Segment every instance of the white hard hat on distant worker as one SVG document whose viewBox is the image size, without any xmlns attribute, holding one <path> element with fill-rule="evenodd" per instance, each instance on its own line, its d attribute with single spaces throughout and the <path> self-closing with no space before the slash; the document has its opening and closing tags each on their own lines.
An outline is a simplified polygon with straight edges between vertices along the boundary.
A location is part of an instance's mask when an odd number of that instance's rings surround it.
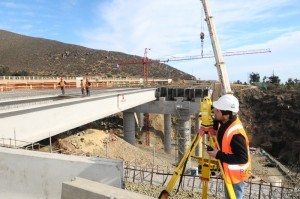
<svg viewBox="0 0 300 199">
<path fill-rule="evenodd" d="M 226 94 L 226 95 L 221 96 L 218 100 L 213 102 L 213 107 L 217 109 L 227 111 L 231 111 L 236 114 L 239 110 L 239 102 L 237 98 L 230 94 Z"/>
</svg>

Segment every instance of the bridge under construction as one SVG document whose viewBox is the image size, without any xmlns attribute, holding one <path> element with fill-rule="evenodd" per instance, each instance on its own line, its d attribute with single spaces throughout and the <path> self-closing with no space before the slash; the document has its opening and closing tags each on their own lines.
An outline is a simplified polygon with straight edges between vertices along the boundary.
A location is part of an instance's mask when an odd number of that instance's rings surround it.
<svg viewBox="0 0 300 199">
<path fill-rule="evenodd" d="M 72 120 L 76 121 L 76 125 L 69 126 L 67 130 L 123 110 L 124 128 L 124 139 L 133 145 L 135 141 L 135 114 L 141 122 L 144 113 L 155 113 L 164 114 L 165 132 L 164 142 L 165 152 L 169 153 L 172 147 L 170 139 L 171 115 L 177 116 L 178 125 L 188 128 L 178 128 L 178 135 L 182 138 L 186 138 L 178 147 L 178 156 L 180 157 L 189 143 L 192 132 L 189 130 L 191 125 L 190 117 L 199 114 L 199 103 L 201 98 L 208 95 L 210 91 L 205 86 L 201 88 L 191 87 L 162 86 L 161 87 L 141 89 L 137 88 L 93 88 L 91 97 L 82 97 L 77 87 L 68 89 L 65 96 L 61 96 L 60 90 L 55 89 L 29 90 L 15 92 L 11 91 L 0 93 L 1 97 L 0 107 L 2 147 L 5 147 L 1 152 L 4 160 L 2 166 L 17 174 L 17 176 L 5 174 L 4 182 L 8 180 L 8 184 L 2 183 L 1 191 L 9 198 L 18 198 L 27 194 L 29 198 L 40 197 L 57 198 L 70 196 L 70 190 L 77 194 L 76 189 L 84 184 L 93 185 L 89 180 L 110 185 L 116 188 L 123 188 L 123 182 L 138 181 L 152 184 L 163 185 L 171 173 L 168 169 L 163 171 L 145 168 L 141 165 L 124 164 L 123 162 L 108 161 L 109 163 L 95 157 L 82 157 L 75 158 L 57 154 L 39 155 L 39 152 L 19 151 L 11 151 L 5 148 L 18 148 L 35 149 L 39 140 L 46 139 L 51 140 L 51 137 L 66 130 L 61 124 L 68 123 Z M 267 195 L 271 195 L 277 198 L 284 198 L 288 195 L 297 194 L 297 189 L 272 184 L 266 185 L 256 182 L 249 182 L 250 188 L 248 192 L 249 197 L 255 195 L 262 198 Z M 99 172 L 87 168 L 97 162 L 102 171 L 102 165 L 117 165 L 121 172 L 115 172 L 108 169 L 108 172 L 113 174 L 112 178 L 116 179 L 115 183 L 107 182 L 107 176 L 94 176 L 93 172 Z M 194 175 L 186 174 L 187 184 L 193 182 L 194 186 L 187 185 L 187 189 L 196 190 L 198 182 Z M 219 191 L 210 193 L 218 195 L 223 193 L 218 188 L 223 181 L 217 178 L 211 182 L 211 188 Z M 89 118 L 92 113 L 84 113 L 86 109 L 98 112 L 97 116 L 84 121 L 78 121 L 78 115 L 87 114 L 82 118 Z M 72 113 L 75 117 L 67 117 L 65 121 L 59 114 L 65 115 L 64 113 L 78 109 L 78 113 Z M 27 167 L 18 167 L 13 163 L 15 159 L 22 160 Z M 84 169 L 74 165 L 93 160 Z M 18 182 L 19 182 L 31 184 L 26 192 Z M 40 181 L 34 179 L 36 175 L 47 176 Z M 38 113 L 31 122 L 27 120 L 34 112 Z M 24 171 L 26 179 L 19 177 L 20 169 Z M 51 130 L 53 126 L 62 126 L 59 131 Z M 53 110 L 58 111 L 51 113 L 48 119 L 46 112 Z M 107 108 L 106 114 L 98 113 L 104 110 L 103 107 Z M 56 169 L 53 163 L 60 166 L 61 170 Z M 57 179 L 58 173 L 66 173 Z M 43 137 L 38 137 L 45 128 Z M 19 129 L 18 124 L 23 125 L 23 130 Z M 42 163 L 46 157 L 48 159 L 46 163 Z M 53 118 L 60 118 L 52 123 Z M 34 185 L 35 191 L 29 189 Z M 141 98 L 147 101 L 136 101 Z M 62 170 L 67 168 L 71 173 Z M 111 103 L 115 108 L 107 106 Z M 147 178 L 147 174 L 154 177 Z M 35 172 L 31 173 L 34 166 Z M 68 106 L 69 110 L 63 110 Z M 45 124 L 41 118 L 45 118 Z M 32 123 L 40 123 L 33 126 Z M 109 101 L 106 106 L 105 100 Z M 29 136 L 32 132 L 34 136 Z M 50 169 L 45 171 L 45 167 Z M 59 164 L 56 162 L 61 159 Z M 74 162 L 70 165 L 69 161 Z M 158 180 L 162 177 L 163 181 Z M 8 126 L 9 130 L 4 126 Z"/>
</svg>

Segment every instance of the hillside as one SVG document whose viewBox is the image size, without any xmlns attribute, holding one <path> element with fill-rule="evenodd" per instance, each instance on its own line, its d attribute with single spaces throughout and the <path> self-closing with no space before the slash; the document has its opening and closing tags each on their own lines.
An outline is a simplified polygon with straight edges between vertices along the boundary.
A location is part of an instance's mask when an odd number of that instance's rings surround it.
<svg viewBox="0 0 300 199">
<path fill-rule="evenodd" d="M 81 76 L 86 75 L 108 77 L 124 77 L 128 76 L 133 77 L 143 77 L 143 68 L 142 64 L 137 65 L 126 65 L 120 69 L 116 69 L 116 64 L 120 62 L 133 61 L 141 61 L 142 57 L 127 54 L 119 52 L 101 50 L 97 50 L 75 45 L 67 44 L 56 41 L 46 39 L 30 37 L 13 33 L 8 31 L 0 30 L 0 66 L 9 67 L 11 71 L 20 71 L 22 70 L 29 71 L 31 75 L 45 75 L 68 76 Z M 149 78 L 166 78 L 170 77 L 173 79 L 192 79 L 195 77 L 164 64 L 154 63 L 149 65 Z"/>
<path fill-rule="evenodd" d="M 276 157 L 282 162 L 286 164 L 299 164 L 300 158 L 300 141 L 299 137 L 300 121 L 300 90 L 285 90 L 277 88 L 271 90 L 263 91 L 256 87 L 244 86 L 235 86 L 233 89 L 240 102 L 240 110 L 239 115 L 248 133 L 251 145 L 255 147 L 262 147 Z"/>
</svg>

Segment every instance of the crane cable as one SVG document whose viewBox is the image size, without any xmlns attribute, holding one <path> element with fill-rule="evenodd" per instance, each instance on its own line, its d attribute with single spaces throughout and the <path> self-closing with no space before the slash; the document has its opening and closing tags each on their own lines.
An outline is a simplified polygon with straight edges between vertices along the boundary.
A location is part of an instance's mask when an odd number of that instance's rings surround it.
<svg viewBox="0 0 300 199">
<path fill-rule="evenodd" d="M 203 14 L 204 16 L 203 11 L 203 4 L 201 3 L 202 6 L 200 7 L 202 7 L 201 12 L 201 27 L 200 32 L 201 30 L 200 34 L 201 44 L 201 55 L 203 59 L 203 50 L 204 36 L 204 28 L 203 21 L 204 21 L 203 17 L 204 19 Z"/>
</svg>

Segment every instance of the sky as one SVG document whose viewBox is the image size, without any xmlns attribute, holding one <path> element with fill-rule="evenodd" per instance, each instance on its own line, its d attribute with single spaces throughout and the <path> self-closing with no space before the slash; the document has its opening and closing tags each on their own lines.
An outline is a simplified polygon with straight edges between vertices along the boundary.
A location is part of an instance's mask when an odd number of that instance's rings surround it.
<svg viewBox="0 0 300 199">
<path fill-rule="evenodd" d="M 201 55 L 212 55 L 213 53 L 201 1 L 196 0 L 55 0 L 0 0 L 0 29 L 29 36 L 54 40 L 65 43 L 74 44 L 95 49 L 121 52 L 133 55 L 144 56 L 144 48 L 149 48 L 147 56 L 151 59 L 160 59 Z M 265 49 L 270 49 L 272 53 L 260 53 L 248 55 L 230 56 L 223 56 L 230 82 L 239 81 L 248 82 L 250 73 L 258 73 L 262 80 L 264 76 L 269 77 L 273 75 L 279 76 L 282 84 L 290 78 L 300 80 L 300 0 L 209 0 L 218 38 L 222 52 L 235 52 Z M 204 59 L 195 59 L 186 61 L 168 62 L 169 65 L 192 75 L 201 80 L 218 80 L 214 57 Z M 202 48 L 200 40 L 200 32 L 204 32 L 205 36 Z"/>
</svg>

